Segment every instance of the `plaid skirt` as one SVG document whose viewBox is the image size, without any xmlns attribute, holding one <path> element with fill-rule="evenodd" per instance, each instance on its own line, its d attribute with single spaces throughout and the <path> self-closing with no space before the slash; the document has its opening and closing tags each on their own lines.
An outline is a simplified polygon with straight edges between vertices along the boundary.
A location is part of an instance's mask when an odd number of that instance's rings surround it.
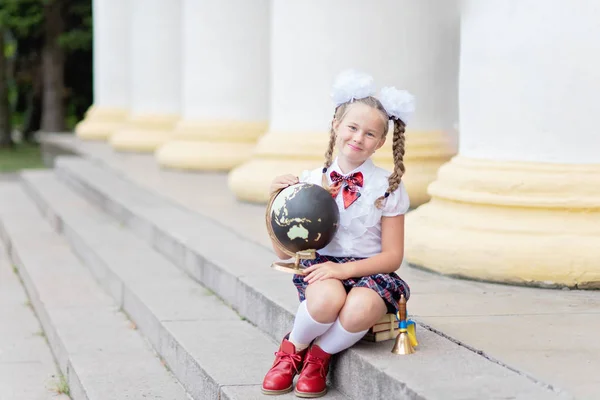
<svg viewBox="0 0 600 400">
<path fill-rule="evenodd" d="M 396 313 L 398 310 L 398 303 L 403 293 L 407 301 L 410 296 L 410 289 L 406 282 L 401 279 L 395 272 L 388 274 L 377 274 L 360 278 L 352 278 L 341 281 L 347 292 L 354 287 L 364 287 L 369 288 L 375 291 L 381 296 L 385 303 L 389 313 Z M 314 260 L 301 260 L 302 267 L 308 267 L 312 265 L 329 261 L 337 263 L 343 263 L 362 259 L 363 258 L 345 257 L 338 257 L 318 255 Z M 308 283 L 304 281 L 304 276 L 295 274 L 293 277 L 293 282 L 297 289 L 300 301 L 305 301 L 305 291 Z"/>
</svg>

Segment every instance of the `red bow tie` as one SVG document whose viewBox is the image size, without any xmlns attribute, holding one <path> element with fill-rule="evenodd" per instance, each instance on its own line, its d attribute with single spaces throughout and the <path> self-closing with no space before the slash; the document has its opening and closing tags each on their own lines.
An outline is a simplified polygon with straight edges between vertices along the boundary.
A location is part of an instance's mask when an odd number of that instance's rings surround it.
<svg viewBox="0 0 600 400">
<path fill-rule="evenodd" d="M 357 172 L 345 177 L 333 170 L 330 175 L 332 180 L 331 191 L 332 197 L 336 198 L 343 185 L 343 193 L 344 207 L 347 208 L 360 197 L 359 188 L 363 186 L 363 175 L 361 172 Z"/>
</svg>

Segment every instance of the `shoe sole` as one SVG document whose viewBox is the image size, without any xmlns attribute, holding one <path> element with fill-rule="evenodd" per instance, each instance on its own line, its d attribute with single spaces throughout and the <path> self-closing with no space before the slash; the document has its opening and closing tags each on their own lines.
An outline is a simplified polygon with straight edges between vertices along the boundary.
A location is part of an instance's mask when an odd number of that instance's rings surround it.
<svg viewBox="0 0 600 400">
<path fill-rule="evenodd" d="M 300 392 L 296 390 L 294 392 L 297 397 L 304 398 L 316 398 L 324 396 L 327 392 L 327 389 L 325 389 L 321 392 L 316 393 L 310 392 Z"/>
<path fill-rule="evenodd" d="M 289 385 L 291 386 L 287 388 L 282 390 L 269 390 L 262 388 L 261 390 L 264 395 L 279 395 L 288 393 L 292 391 L 293 389 L 293 385 Z"/>
</svg>

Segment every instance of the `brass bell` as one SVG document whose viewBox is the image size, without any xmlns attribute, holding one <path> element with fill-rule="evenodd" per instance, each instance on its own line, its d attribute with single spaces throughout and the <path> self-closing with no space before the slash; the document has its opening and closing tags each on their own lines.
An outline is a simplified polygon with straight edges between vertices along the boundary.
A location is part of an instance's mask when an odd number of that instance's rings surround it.
<svg viewBox="0 0 600 400">
<path fill-rule="evenodd" d="M 394 346 L 391 352 L 394 354 L 402 355 L 406 355 L 416 353 L 409 337 L 407 326 L 406 300 L 403 294 L 401 298 L 399 302 L 399 310 L 397 315 L 399 322 L 399 332 L 396 338 Z"/>
<path fill-rule="evenodd" d="M 400 331 L 396 338 L 394 346 L 391 352 L 398 355 L 406 355 L 410 354 L 415 353 L 415 351 L 409 339 L 407 329 L 400 329 Z"/>
</svg>

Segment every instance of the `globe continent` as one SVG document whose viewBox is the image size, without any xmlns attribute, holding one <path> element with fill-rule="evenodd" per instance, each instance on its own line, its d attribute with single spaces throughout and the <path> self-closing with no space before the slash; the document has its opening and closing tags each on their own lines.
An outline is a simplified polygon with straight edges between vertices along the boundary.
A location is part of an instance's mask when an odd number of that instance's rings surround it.
<svg viewBox="0 0 600 400">
<path fill-rule="evenodd" d="M 284 248 L 292 253 L 310 249 L 319 250 L 331 242 L 338 228 L 339 222 L 339 211 L 334 199 L 328 191 L 317 185 L 305 183 L 301 183 L 284 188 L 272 202 L 269 212 L 270 216 L 270 227 L 273 234 Z"/>
</svg>

